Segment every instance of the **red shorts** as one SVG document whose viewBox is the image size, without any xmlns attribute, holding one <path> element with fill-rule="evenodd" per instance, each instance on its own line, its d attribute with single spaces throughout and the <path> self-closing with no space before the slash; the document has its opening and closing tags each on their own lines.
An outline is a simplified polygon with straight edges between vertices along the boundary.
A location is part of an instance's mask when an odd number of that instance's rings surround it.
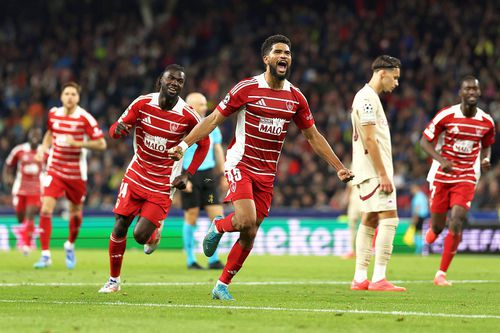
<svg viewBox="0 0 500 333">
<path fill-rule="evenodd" d="M 79 179 L 64 179 L 59 176 L 49 172 L 48 174 L 43 177 L 43 196 L 47 196 L 52 197 L 56 199 L 65 195 L 68 200 L 74 204 L 78 205 L 84 202 L 86 194 L 86 181 Z"/>
<path fill-rule="evenodd" d="M 26 207 L 33 206 L 37 208 L 39 210 L 41 207 L 41 196 L 39 195 L 14 195 L 13 198 L 13 204 L 14 208 L 17 213 L 22 212 L 26 210 Z"/>
<path fill-rule="evenodd" d="M 159 227 L 168 214 L 172 202 L 169 196 L 156 194 L 146 191 L 131 183 L 130 184 L 125 178 L 122 182 L 115 206 L 113 210 L 114 213 L 125 216 L 136 216 L 138 215 L 147 219 L 152 222 L 155 226 Z"/>
<path fill-rule="evenodd" d="M 242 199 L 251 199 L 255 202 L 257 217 L 260 218 L 266 218 L 269 214 L 273 193 L 274 176 L 261 176 L 244 169 L 235 168 L 229 171 L 225 171 L 225 175 L 229 184 L 229 190 L 224 202 L 233 202 Z"/>
<path fill-rule="evenodd" d="M 431 184 L 430 209 L 431 213 L 446 213 L 449 209 L 455 205 L 463 206 L 466 210 L 470 209 L 471 202 L 474 196 L 475 188 L 474 184 L 466 182 L 447 184 L 439 182 L 434 182 Z"/>
</svg>

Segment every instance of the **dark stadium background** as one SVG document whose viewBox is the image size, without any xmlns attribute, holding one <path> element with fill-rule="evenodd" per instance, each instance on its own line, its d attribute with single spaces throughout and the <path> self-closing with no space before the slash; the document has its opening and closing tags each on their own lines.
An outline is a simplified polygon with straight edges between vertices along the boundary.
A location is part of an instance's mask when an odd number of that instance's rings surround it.
<svg viewBox="0 0 500 333">
<path fill-rule="evenodd" d="M 497 125 L 497 140 L 492 153 L 493 168 L 480 179 L 472 211 L 493 211 L 499 209 L 500 183 L 499 144 L 500 104 L 500 14 L 498 1 L 311 1 L 279 1 L 265 0 L 243 1 L 140 1 L 2 1 L 0 13 L 0 168 L 13 146 L 25 141 L 27 130 L 33 126 L 45 127 L 47 109 L 59 104 L 59 88 L 67 80 L 75 80 L 84 86 L 80 104 L 94 115 L 105 131 L 136 96 L 153 91 L 158 74 L 170 63 L 178 63 L 186 67 L 187 81 L 182 97 L 193 90 L 206 94 L 212 108 L 239 79 L 263 72 L 259 46 L 269 34 L 283 33 L 292 39 L 293 63 L 290 81 L 298 86 L 307 96 L 317 124 L 342 160 L 349 163 L 351 154 L 351 130 L 349 109 L 355 92 L 369 79 L 371 59 L 381 54 L 388 54 L 401 58 L 403 64 L 400 88 L 382 98 L 391 127 L 399 208 L 404 212 L 409 209 L 410 198 L 409 187 L 412 182 L 424 183 L 429 164 L 417 143 L 426 124 L 441 107 L 459 102 L 457 92 L 459 79 L 466 74 L 475 74 L 480 80 L 483 93 L 479 106 L 492 115 Z M 273 203 L 274 207 L 340 212 L 346 205 L 345 187 L 325 164 L 316 157 L 296 127 L 292 125 L 281 158 Z M 91 153 L 89 160 L 89 179 L 86 211 L 110 211 L 124 171 L 132 155 L 131 140 L 117 141 L 107 137 L 108 149 L 102 153 Z M 11 212 L 9 191 L 0 184 L 0 211 Z M 222 128 L 225 143 L 230 142 L 233 124 L 227 121 Z"/>
</svg>

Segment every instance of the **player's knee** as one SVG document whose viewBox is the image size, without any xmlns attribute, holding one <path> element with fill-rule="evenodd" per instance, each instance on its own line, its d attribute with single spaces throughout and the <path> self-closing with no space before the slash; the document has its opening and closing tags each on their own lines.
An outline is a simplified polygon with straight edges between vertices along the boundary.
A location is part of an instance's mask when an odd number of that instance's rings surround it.
<svg viewBox="0 0 500 333">
<path fill-rule="evenodd" d="M 115 223 L 113 230 L 113 234 L 117 237 L 122 238 L 126 236 L 128 229 L 128 228 L 125 222 L 122 218 L 118 218 Z"/>
<path fill-rule="evenodd" d="M 252 228 L 257 228 L 256 217 L 255 215 L 237 215 L 233 220 L 233 224 L 236 230 L 248 230 Z"/>
<path fill-rule="evenodd" d="M 463 219 L 456 217 L 455 218 L 451 218 L 449 222 L 449 229 L 452 233 L 457 234 L 461 232 L 463 223 L 464 223 Z"/>
<path fill-rule="evenodd" d="M 148 235 L 143 232 L 136 229 L 135 229 L 133 234 L 136 241 L 138 243 L 142 245 L 146 244 L 150 236 L 151 235 Z"/>
</svg>

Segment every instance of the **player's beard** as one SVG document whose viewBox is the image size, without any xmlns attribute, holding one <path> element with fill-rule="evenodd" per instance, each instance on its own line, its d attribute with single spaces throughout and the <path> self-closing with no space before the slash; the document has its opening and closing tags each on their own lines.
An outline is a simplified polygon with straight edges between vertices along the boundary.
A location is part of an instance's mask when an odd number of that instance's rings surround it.
<svg viewBox="0 0 500 333">
<path fill-rule="evenodd" d="M 271 75 L 280 81 L 282 81 L 288 78 L 290 74 L 290 66 L 287 66 L 286 72 L 283 75 L 279 74 L 278 73 L 275 66 L 269 65 Z"/>
</svg>

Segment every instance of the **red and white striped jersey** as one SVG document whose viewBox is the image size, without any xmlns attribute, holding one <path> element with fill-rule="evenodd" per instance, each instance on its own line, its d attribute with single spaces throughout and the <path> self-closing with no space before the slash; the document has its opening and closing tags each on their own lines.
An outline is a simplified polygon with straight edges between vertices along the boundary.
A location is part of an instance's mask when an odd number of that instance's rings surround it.
<svg viewBox="0 0 500 333">
<path fill-rule="evenodd" d="M 201 121 L 201 117 L 180 97 L 172 110 L 162 110 L 159 104 L 159 92 L 146 95 L 143 95 L 134 100 L 118 120 L 124 123 L 135 126 L 134 139 L 134 156 L 127 169 L 124 177 L 130 182 L 136 185 L 145 192 L 162 195 L 173 195 L 174 191 L 170 191 L 172 181 L 182 172 L 182 160 L 176 161 L 167 156 L 167 150 L 178 145 L 186 135 Z"/>
<path fill-rule="evenodd" d="M 5 162 L 7 166 L 12 168 L 16 167 L 16 175 L 12 190 L 12 195 L 41 195 L 41 186 L 42 162 L 36 161 L 35 156 L 37 151 L 32 149 L 30 143 L 28 142 L 15 146 L 8 156 Z"/>
<path fill-rule="evenodd" d="M 428 141 L 432 141 L 437 138 L 436 150 L 446 159 L 453 163 L 453 168 L 452 172 L 448 173 L 443 172 L 439 163 L 434 159 L 427 178 L 430 183 L 434 181 L 444 183 L 450 183 L 467 182 L 475 184 L 479 178 L 480 172 L 480 152 L 482 148 L 486 148 L 493 144 L 495 140 L 495 125 L 491 116 L 487 114 L 482 110 L 478 108 L 475 116 L 470 118 L 465 117 L 462 112 L 459 104 L 440 110 L 425 129 L 423 134 Z"/>
<path fill-rule="evenodd" d="M 54 107 L 49 112 L 47 128 L 52 131 L 52 145 L 49 154 L 47 166 L 47 172 L 71 180 L 87 180 L 87 163 L 86 159 L 87 153 L 87 148 L 75 147 L 69 146 L 66 141 L 66 135 L 72 135 L 75 141 L 94 140 L 99 139 L 103 137 L 103 133 L 96 120 L 91 114 L 81 107 L 77 106 L 76 110 L 72 114 L 67 115 L 63 107 Z"/>
<path fill-rule="evenodd" d="M 306 129 L 314 125 L 314 120 L 306 99 L 302 93 L 286 79 L 282 90 L 271 89 L 267 83 L 263 74 L 243 80 L 236 84 L 219 104 L 216 109 L 223 115 L 227 117 L 238 111 L 235 135 L 228 148 L 225 165 L 225 171 L 237 168 L 245 169 L 255 174 L 267 176 L 275 176 L 278 162 L 289 124 L 293 120 L 300 129 Z"/>
</svg>

